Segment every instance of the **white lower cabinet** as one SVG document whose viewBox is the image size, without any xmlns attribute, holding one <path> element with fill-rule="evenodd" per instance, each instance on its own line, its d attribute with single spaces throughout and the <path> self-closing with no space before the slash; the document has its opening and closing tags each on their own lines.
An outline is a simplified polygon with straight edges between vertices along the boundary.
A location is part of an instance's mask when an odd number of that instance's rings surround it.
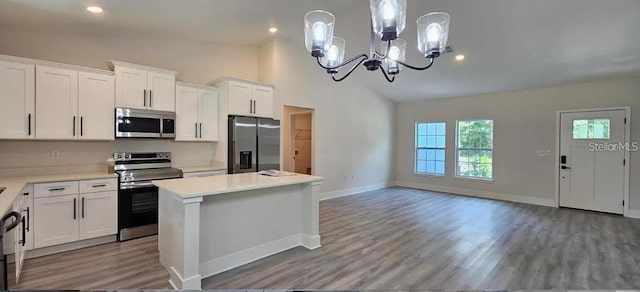
<svg viewBox="0 0 640 292">
<path fill-rule="evenodd" d="M 34 217 L 34 248 L 40 248 L 109 235 L 117 234 L 117 180 L 113 179 L 103 180 L 80 181 L 40 184 L 35 184 L 36 194 L 33 207 Z M 57 185 L 72 185 L 76 191 L 74 195 L 62 190 L 58 196 L 49 190 L 57 191 L 63 189 Z M 83 190 L 96 192 L 77 194 L 79 184 Z M 95 186 L 91 190 L 86 186 Z"/>
<path fill-rule="evenodd" d="M 104 236 L 113 234 L 117 232 L 117 191 L 111 191 L 109 192 L 104 192 L 85 194 L 79 195 L 80 203 L 79 239 L 81 240 Z"/>
<path fill-rule="evenodd" d="M 78 195 L 67 195 L 63 196 L 58 196 L 42 198 L 35 198 L 34 209 L 37 213 L 35 224 L 34 244 L 35 248 L 39 248 L 66 243 L 78 240 L 78 232 L 79 234 L 78 224 L 77 203 L 78 199 Z"/>
</svg>

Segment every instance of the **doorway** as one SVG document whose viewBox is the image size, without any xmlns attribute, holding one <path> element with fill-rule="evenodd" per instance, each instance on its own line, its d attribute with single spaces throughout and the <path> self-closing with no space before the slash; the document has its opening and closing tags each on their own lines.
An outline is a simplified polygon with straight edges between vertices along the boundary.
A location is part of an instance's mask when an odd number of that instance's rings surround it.
<svg viewBox="0 0 640 292">
<path fill-rule="evenodd" d="M 629 162 L 630 108 L 612 108 L 608 109 L 569 111 L 558 112 L 558 149 L 557 178 L 558 206 L 564 207 L 627 215 L 628 211 Z"/>
<path fill-rule="evenodd" d="M 310 175 L 314 174 L 314 155 L 313 150 L 314 133 L 313 129 L 314 109 L 289 106 L 284 106 L 283 115 L 283 170 L 297 173 Z"/>
</svg>

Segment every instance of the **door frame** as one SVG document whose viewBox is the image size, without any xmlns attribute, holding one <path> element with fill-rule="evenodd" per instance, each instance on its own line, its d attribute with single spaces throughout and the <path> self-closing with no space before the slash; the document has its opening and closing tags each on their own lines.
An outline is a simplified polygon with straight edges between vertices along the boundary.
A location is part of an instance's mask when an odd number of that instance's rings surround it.
<svg viewBox="0 0 640 292">
<path fill-rule="evenodd" d="M 561 124 L 561 114 L 566 113 L 594 112 L 601 111 L 611 111 L 624 110 L 627 122 L 625 125 L 625 143 L 630 143 L 631 127 L 631 106 L 620 106 L 616 107 L 596 108 L 567 110 L 560 110 L 556 111 L 556 136 L 555 162 L 554 166 L 555 170 L 555 201 L 556 207 L 559 207 L 560 191 L 559 169 L 560 163 Z M 623 213 L 623 217 L 629 217 L 629 198 L 630 168 L 630 151 L 624 151 L 624 158 L 626 162 L 624 166 L 623 199 L 624 200 Z"/>
</svg>

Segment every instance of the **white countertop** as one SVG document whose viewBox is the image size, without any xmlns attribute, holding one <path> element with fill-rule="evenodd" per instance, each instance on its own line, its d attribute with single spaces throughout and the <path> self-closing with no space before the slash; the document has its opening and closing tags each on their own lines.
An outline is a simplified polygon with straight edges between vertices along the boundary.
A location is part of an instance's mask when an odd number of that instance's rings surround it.
<svg viewBox="0 0 640 292">
<path fill-rule="evenodd" d="M 298 174 L 292 176 L 272 177 L 261 175 L 257 173 L 246 173 L 240 174 L 223 175 L 207 177 L 199 177 L 167 180 L 153 181 L 152 183 L 162 189 L 164 189 L 182 198 L 190 198 L 229 193 L 282 186 L 308 183 L 313 182 L 319 182 L 324 179 L 321 177 Z"/>
<path fill-rule="evenodd" d="M 101 173 L 91 173 L 69 174 L 37 175 L 39 176 L 10 177 L 0 178 L 0 188 L 6 188 L 0 195 L 0 214 L 6 213 L 11 207 L 17 196 L 21 194 L 22 189 L 28 184 L 37 183 L 42 183 L 66 181 L 98 179 L 105 178 L 117 178 L 117 174 L 110 174 L 103 172 Z"/>
</svg>

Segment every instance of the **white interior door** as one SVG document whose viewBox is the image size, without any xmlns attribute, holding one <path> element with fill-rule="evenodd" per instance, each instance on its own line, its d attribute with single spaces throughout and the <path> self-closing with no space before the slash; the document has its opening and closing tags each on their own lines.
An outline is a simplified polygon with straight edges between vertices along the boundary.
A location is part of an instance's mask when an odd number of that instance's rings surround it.
<svg viewBox="0 0 640 292">
<path fill-rule="evenodd" d="M 625 170 L 625 124 L 626 110 L 611 110 L 609 111 L 597 111 L 562 113 L 560 119 L 560 169 L 559 173 L 560 193 L 559 206 L 612 213 L 622 214 L 624 210 L 623 204 L 624 196 Z"/>
</svg>

